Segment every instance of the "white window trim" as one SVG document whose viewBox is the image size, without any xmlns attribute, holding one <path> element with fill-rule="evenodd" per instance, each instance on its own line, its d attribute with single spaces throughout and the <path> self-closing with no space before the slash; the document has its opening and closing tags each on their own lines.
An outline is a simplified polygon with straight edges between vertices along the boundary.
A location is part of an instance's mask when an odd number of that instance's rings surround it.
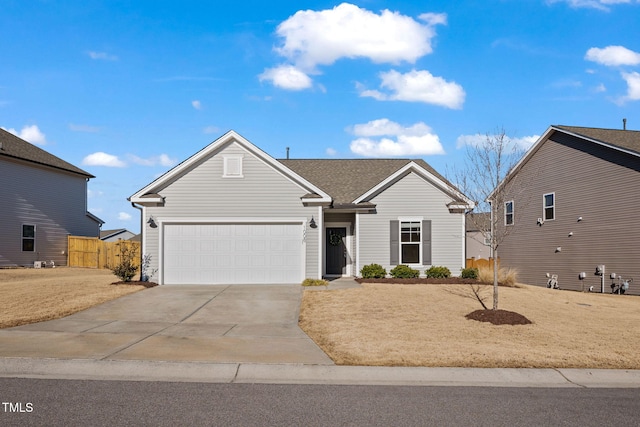
<svg viewBox="0 0 640 427">
<path fill-rule="evenodd" d="M 399 263 L 402 264 L 412 266 L 422 266 L 423 254 L 422 234 L 423 232 L 422 228 L 423 224 L 424 217 L 398 217 L 398 224 L 399 228 L 398 233 L 398 248 L 399 252 L 398 257 Z M 402 248 L 403 244 L 402 239 L 402 222 L 418 222 L 420 227 L 420 237 L 418 242 L 419 252 L 419 258 L 417 263 L 407 263 L 403 262 L 402 255 Z M 406 242 L 406 244 L 415 244 L 415 242 Z"/>
<path fill-rule="evenodd" d="M 223 158 L 223 178 L 244 178 L 243 171 L 243 155 L 224 155 Z M 237 160 L 239 163 L 239 174 L 230 174 L 229 169 L 229 162 L 232 160 Z"/>
<path fill-rule="evenodd" d="M 551 193 L 547 193 L 543 194 L 543 208 L 542 217 L 544 221 L 554 221 L 556 218 L 556 202 L 555 204 L 556 197 L 555 192 L 549 192 Z M 546 206 L 546 196 L 547 196 L 552 194 L 553 198 L 553 204 L 550 206 Z M 553 218 L 549 219 L 550 218 L 546 218 L 546 209 L 548 208 L 552 208 L 553 210 Z"/>
<path fill-rule="evenodd" d="M 33 224 L 23 223 L 20 229 L 21 233 L 21 238 L 20 242 L 21 252 L 36 252 L 36 240 L 37 228 L 36 224 Z M 24 226 L 32 226 L 34 231 L 34 236 L 33 238 L 24 236 Z M 25 239 L 29 239 L 33 240 L 33 251 L 25 251 L 24 248 L 24 241 Z"/>
<path fill-rule="evenodd" d="M 509 200 L 504 203 L 504 222 L 505 226 L 513 226 L 515 223 L 515 204 L 513 200 Z M 507 223 L 507 207 L 506 209 L 508 203 L 511 203 L 512 208 L 511 213 L 512 218 L 511 223 Z"/>
</svg>

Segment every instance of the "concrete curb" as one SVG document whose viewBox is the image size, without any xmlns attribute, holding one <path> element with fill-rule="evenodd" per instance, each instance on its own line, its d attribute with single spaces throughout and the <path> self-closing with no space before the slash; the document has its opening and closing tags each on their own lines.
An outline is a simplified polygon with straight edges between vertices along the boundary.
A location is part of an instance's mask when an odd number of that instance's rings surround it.
<svg viewBox="0 0 640 427">
<path fill-rule="evenodd" d="M 553 388 L 579 387 L 584 388 L 640 388 L 640 370 L 531 369 L 489 368 L 365 367 L 288 364 L 209 363 L 197 362 L 176 362 L 68 359 L 2 358 L 0 362 L 0 377 L 52 379 L 190 382 L 219 383 L 374 385 L 419 386 L 544 387 Z"/>
</svg>

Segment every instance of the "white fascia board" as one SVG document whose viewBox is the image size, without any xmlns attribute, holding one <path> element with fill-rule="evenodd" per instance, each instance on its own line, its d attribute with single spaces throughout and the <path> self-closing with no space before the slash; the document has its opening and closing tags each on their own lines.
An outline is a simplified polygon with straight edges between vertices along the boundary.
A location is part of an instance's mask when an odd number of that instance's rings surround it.
<svg viewBox="0 0 640 427">
<path fill-rule="evenodd" d="M 330 196 L 276 160 L 243 137 L 236 132 L 231 130 L 198 152 L 176 166 L 131 196 L 128 200 L 135 203 L 152 202 L 159 202 L 154 199 L 142 199 L 143 194 L 155 193 L 160 190 L 175 178 L 179 176 L 195 166 L 196 164 L 216 151 L 222 146 L 233 141 L 237 143 L 244 149 L 259 159 L 308 192 L 314 192 L 322 196 L 322 200 L 326 200 L 331 201 Z"/>
<path fill-rule="evenodd" d="M 470 207 L 474 207 L 476 205 L 456 189 L 452 187 L 431 173 L 414 162 L 412 161 L 384 180 L 367 192 L 356 199 L 353 203 L 359 203 L 368 199 L 388 186 L 392 184 L 407 172 L 411 170 L 422 176 L 424 178 L 436 184 L 437 187 L 442 191 L 446 193 L 453 193 L 458 197 L 466 202 Z"/>
</svg>

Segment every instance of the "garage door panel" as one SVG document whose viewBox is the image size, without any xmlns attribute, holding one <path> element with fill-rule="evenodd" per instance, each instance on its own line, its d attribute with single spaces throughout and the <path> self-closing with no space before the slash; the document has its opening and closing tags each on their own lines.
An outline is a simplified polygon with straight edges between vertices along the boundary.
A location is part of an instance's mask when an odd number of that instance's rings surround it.
<svg viewBox="0 0 640 427">
<path fill-rule="evenodd" d="M 163 230 L 163 282 L 167 284 L 210 284 L 297 283 L 303 279 L 304 247 L 302 240 L 302 223 L 280 223 L 278 224 L 165 224 Z"/>
</svg>

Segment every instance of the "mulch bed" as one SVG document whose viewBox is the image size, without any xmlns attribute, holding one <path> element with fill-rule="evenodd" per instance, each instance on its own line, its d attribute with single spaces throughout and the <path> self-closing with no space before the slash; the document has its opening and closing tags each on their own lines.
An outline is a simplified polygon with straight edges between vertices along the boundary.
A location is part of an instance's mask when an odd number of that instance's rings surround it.
<svg viewBox="0 0 640 427">
<path fill-rule="evenodd" d="M 479 284 L 478 279 L 465 279 L 457 277 L 450 277 L 448 278 L 408 278 L 404 279 L 398 278 L 388 278 L 370 279 L 356 278 L 355 280 L 359 283 L 379 283 L 402 284 Z"/>
<path fill-rule="evenodd" d="M 154 282 L 146 281 L 127 281 L 129 282 L 122 281 L 118 281 L 120 282 L 115 282 L 111 284 L 114 285 L 140 285 L 146 287 L 144 288 L 149 288 L 153 287 L 158 286 L 158 284 Z"/>
<path fill-rule="evenodd" d="M 531 324 L 531 321 L 521 314 L 505 310 L 477 310 L 470 313 L 465 316 L 467 319 L 491 323 L 495 325 L 522 325 Z"/>
</svg>

